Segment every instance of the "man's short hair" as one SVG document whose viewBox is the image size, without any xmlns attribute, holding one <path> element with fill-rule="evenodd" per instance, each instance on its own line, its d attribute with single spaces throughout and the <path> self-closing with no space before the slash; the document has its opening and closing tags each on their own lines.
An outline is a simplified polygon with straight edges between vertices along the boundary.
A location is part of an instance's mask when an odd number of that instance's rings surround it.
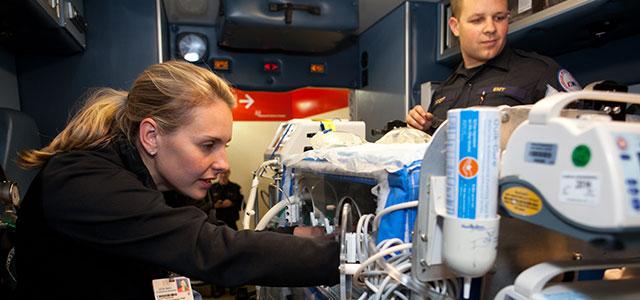
<svg viewBox="0 0 640 300">
<path fill-rule="evenodd" d="M 460 14 L 460 12 L 463 0 L 450 0 L 450 4 L 452 12 L 452 16 L 456 18 L 459 18 Z"/>
<path fill-rule="evenodd" d="M 450 0 L 450 4 L 452 12 L 452 16 L 459 19 L 464 0 Z M 504 0 L 506 1 L 508 0 Z"/>
</svg>

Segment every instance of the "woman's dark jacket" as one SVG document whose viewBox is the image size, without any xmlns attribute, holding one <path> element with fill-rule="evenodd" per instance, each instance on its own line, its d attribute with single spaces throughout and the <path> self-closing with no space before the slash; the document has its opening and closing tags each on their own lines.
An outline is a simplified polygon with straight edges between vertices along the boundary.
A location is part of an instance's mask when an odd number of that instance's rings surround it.
<svg viewBox="0 0 640 300">
<path fill-rule="evenodd" d="M 208 223 L 206 214 L 194 206 L 174 208 L 168 206 L 161 192 L 157 191 L 136 149 L 121 137 L 107 146 L 98 150 L 84 151 L 73 151 L 56 155 L 47 162 L 34 180 L 21 206 L 17 223 L 16 255 L 19 299 L 153 299 L 152 279 L 167 277 L 167 271 L 225 286 L 238 286 L 244 284 L 255 284 L 269 286 L 307 286 L 338 283 L 339 246 L 335 241 L 311 239 L 270 232 L 234 231 L 225 226 L 218 226 Z"/>
</svg>

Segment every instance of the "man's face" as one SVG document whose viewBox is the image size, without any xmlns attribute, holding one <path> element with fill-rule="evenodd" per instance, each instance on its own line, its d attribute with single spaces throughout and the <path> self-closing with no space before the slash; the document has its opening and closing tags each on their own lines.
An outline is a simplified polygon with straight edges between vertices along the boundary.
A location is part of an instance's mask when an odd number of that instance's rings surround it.
<svg viewBox="0 0 640 300">
<path fill-rule="evenodd" d="M 460 16 L 450 18 L 449 25 L 454 35 L 459 37 L 461 51 L 466 68 L 472 68 L 483 64 L 495 57 L 503 50 L 506 42 L 506 36 L 508 29 L 508 18 L 509 12 L 506 0 L 463 0 L 461 3 Z"/>
</svg>

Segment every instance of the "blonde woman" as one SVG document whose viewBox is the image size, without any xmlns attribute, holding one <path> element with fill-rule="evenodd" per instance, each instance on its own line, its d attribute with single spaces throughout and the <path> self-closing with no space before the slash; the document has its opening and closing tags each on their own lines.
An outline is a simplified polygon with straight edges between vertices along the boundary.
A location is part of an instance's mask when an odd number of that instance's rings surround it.
<svg viewBox="0 0 640 300">
<path fill-rule="evenodd" d="M 167 271 L 225 286 L 237 286 L 248 283 L 270 286 L 307 286 L 338 283 L 338 245 L 335 241 L 305 238 L 269 232 L 234 231 L 225 226 L 216 226 L 206 222 L 207 216 L 196 207 L 172 208 L 166 205 L 162 192 L 174 190 L 195 199 L 204 198 L 213 178 L 228 169 L 225 146 L 231 139 L 234 96 L 226 83 L 209 71 L 184 62 L 172 61 L 150 66 L 135 81 L 129 92 L 104 89 L 95 92 L 59 135 L 45 148 L 23 152 L 20 160 L 24 166 L 41 169 L 28 191 L 19 212 L 17 246 L 18 299 L 154 299 L 152 280 L 166 278 Z M 67 281 L 74 280 L 74 291 L 69 292 Z"/>
</svg>

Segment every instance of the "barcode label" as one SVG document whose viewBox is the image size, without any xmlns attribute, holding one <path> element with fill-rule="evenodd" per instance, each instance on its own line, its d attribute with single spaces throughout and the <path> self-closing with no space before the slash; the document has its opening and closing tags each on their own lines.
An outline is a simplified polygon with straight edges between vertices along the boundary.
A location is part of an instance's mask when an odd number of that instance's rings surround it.
<svg viewBox="0 0 640 300">
<path fill-rule="evenodd" d="M 532 143 L 527 143 L 525 152 L 525 161 L 533 163 L 546 164 L 552 165 L 555 164 L 557 149 L 557 144 Z"/>
<path fill-rule="evenodd" d="M 529 153 L 531 156 L 536 157 L 548 158 L 552 157 L 552 153 L 548 152 L 533 151 Z"/>
</svg>

